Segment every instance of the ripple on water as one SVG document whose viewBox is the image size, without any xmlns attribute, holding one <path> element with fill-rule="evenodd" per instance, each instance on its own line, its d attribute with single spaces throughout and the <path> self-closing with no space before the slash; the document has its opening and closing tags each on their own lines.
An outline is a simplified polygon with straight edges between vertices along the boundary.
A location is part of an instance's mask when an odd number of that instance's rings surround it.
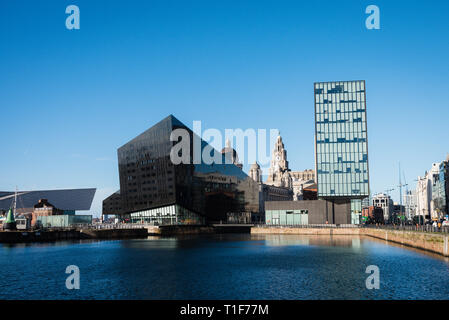
<svg viewBox="0 0 449 320">
<path fill-rule="evenodd" d="M 196 236 L 177 238 L 165 238 L 153 237 L 137 240 L 81 242 L 67 242 L 44 245 L 40 244 L 29 244 L 25 246 L 0 246 L 0 270 L 9 277 L 0 277 L 0 299 L 296 299 L 446 299 L 449 295 L 449 265 L 444 259 L 371 239 L 348 236 L 335 237 L 287 235 L 241 235 Z M 67 290 L 65 286 L 65 267 L 71 264 L 77 265 L 81 272 L 81 290 Z M 377 265 L 380 270 L 380 290 L 366 290 L 365 281 L 368 276 L 365 272 L 367 265 Z"/>
</svg>

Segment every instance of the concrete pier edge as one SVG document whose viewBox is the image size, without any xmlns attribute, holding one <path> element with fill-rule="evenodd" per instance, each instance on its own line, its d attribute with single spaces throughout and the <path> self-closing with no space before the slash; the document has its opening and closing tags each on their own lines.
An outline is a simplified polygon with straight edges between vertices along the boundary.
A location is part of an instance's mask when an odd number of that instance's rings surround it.
<svg viewBox="0 0 449 320">
<path fill-rule="evenodd" d="M 371 237 L 390 242 L 438 254 L 447 257 L 449 256 L 449 244 L 448 235 L 442 234 L 413 231 L 390 230 L 371 228 L 326 228 L 284 227 L 281 226 L 277 227 L 255 227 L 251 228 L 251 234 L 273 234 L 296 235 L 326 235 L 330 236 L 337 235 L 354 235 Z"/>
</svg>

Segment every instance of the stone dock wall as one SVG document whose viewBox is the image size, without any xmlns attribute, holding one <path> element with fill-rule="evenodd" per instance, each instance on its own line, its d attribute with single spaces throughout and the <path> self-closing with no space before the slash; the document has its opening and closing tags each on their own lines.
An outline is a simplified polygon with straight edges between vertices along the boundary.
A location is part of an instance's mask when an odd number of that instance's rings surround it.
<svg viewBox="0 0 449 320">
<path fill-rule="evenodd" d="M 136 238 L 148 237 L 148 231 L 144 228 L 139 229 L 111 229 L 97 230 L 93 229 L 79 230 L 61 230 L 39 231 L 4 231 L 0 232 L 0 243 L 15 243 L 38 242 L 46 242 L 66 240 L 95 239 L 113 239 Z"/>
<path fill-rule="evenodd" d="M 149 235 L 159 235 L 164 236 L 181 235 L 204 234 L 209 234 L 214 233 L 213 227 L 209 226 L 184 225 L 183 225 L 169 225 L 165 226 L 146 226 Z"/>
<path fill-rule="evenodd" d="M 375 238 L 423 250 L 439 254 L 445 256 L 449 256 L 448 245 L 448 234 L 430 233 L 410 231 L 392 230 L 369 228 L 306 228 L 302 227 L 298 228 L 292 227 L 279 227 L 254 227 L 250 230 L 252 234 L 285 234 L 308 235 L 353 235 L 366 236 Z"/>
<path fill-rule="evenodd" d="M 0 232 L 0 243 L 11 243 L 34 242 L 43 242 L 63 240 L 72 240 L 81 239 L 79 231 L 73 230 L 66 230 L 62 231 L 4 231 Z"/>
<path fill-rule="evenodd" d="M 209 234 L 237 233 L 251 233 L 251 225 L 221 225 L 217 224 L 209 226 L 195 225 L 177 225 L 155 226 L 146 226 L 149 235 L 159 235 L 163 236 L 182 235 Z"/>
<path fill-rule="evenodd" d="M 143 228 L 135 228 L 127 229 L 121 228 L 119 229 L 102 229 L 96 230 L 94 229 L 80 230 L 81 238 L 84 239 L 88 238 L 89 239 L 115 239 L 138 238 L 145 238 L 149 235 L 147 229 Z"/>
<path fill-rule="evenodd" d="M 312 228 L 300 227 L 297 228 L 293 227 L 281 227 L 283 226 L 276 227 L 272 227 L 259 226 L 251 228 L 251 234 L 285 234 L 308 235 L 360 235 L 360 228 L 334 228 L 330 227 L 322 228 L 316 228 L 310 227 Z"/>
<path fill-rule="evenodd" d="M 390 230 L 362 228 L 360 234 L 395 243 L 432 252 L 445 256 L 449 256 L 448 249 L 448 234 L 430 233 L 410 231 Z"/>
</svg>

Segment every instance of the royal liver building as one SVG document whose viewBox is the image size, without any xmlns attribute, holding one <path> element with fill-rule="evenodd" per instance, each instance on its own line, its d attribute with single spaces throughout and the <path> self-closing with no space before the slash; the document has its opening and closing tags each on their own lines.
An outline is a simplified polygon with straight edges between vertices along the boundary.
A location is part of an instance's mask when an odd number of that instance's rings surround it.
<svg viewBox="0 0 449 320">
<path fill-rule="evenodd" d="M 287 153 L 284 144 L 280 135 L 278 135 L 272 154 L 272 157 L 267 179 L 263 184 L 265 187 L 265 201 L 274 200 L 281 200 L 281 199 L 269 199 L 276 194 L 285 194 L 282 199 L 282 200 L 301 200 L 303 194 L 304 188 L 313 187 L 314 183 L 315 174 L 313 170 L 297 171 L 290 171 L 289 164 L 287 158 Z M 262 183 L 262 173 L 259 165 L 256 163 L 251 166 L 249 174 L 255 181 Z M 292 195 L 290 199 L 286 196 L 288 194 Z M 283 190 L 289 191 L 286 193 L 281 191 Z"/>
<path fill-rule="evenodd" d="M 266 184 L 275 186 L 279 187 L 292 188 L 292 178 L 290 174 L 290 170 L 288 166 L 287 156 L 287 152 L 284 147 L 281 136 L 279 135 L 276 142 L 272 155 L 272 159 Z"/>
</svg>

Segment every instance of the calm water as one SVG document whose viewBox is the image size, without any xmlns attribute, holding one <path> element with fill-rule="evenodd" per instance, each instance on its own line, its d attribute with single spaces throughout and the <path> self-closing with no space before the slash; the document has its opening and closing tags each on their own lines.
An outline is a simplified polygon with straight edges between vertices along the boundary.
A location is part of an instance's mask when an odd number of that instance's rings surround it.
<svg viewBox="0 0 449 320">
<path fill-rule="evenodd" d="M 160 238 L 152 237 L 142 240 L 105 241 L 97 242 L 63 242 L 48 244 L 0 245 L 0 299 L 320 299 L 449 299 L 449 264 L 446 259 L 364 238 L 352 237 L 287 236 L 273 235 L 215 235 L 180 238 Z M 76 265 L 80 268 L 81 290 L 67 290 L 65 286 L 65 268 L 69 265 Z M 380 290 L 367 290 L 365 286 L 367 265 L 377 265 L 380 270 Z"/>
</svg>

